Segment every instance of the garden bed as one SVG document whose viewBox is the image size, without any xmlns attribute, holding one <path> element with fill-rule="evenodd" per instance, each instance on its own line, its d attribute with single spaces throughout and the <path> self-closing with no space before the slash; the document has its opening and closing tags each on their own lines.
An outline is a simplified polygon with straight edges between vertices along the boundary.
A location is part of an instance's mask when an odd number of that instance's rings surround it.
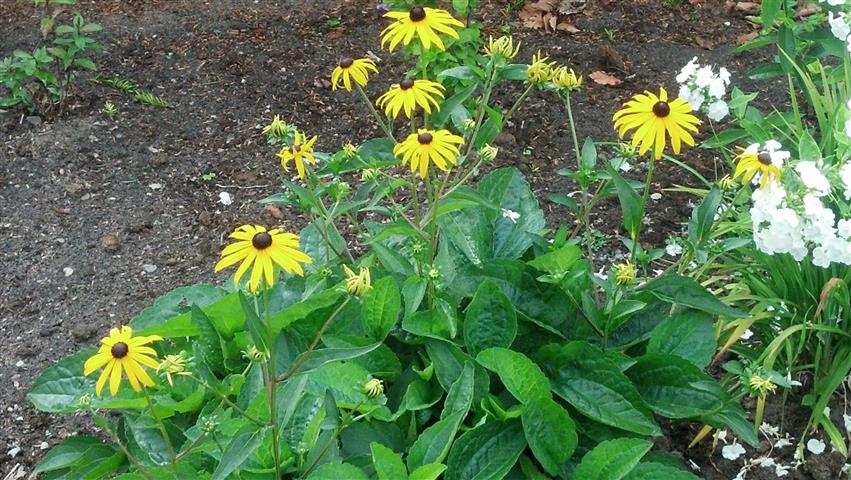
<svg viewBox="0 0 851 480">
<path fill-rule="evenodd" d="M 129 78 L 173 104 L 174 109 L 153 109 L 101 85 L 83 83 L 65 115 L 55 118 L 28 117 L 17 111 L 0 112 L 0 186 L 2 257 L 6 280 L 0 288 L 0 380 L 5 386 L 0 393 L 0 477 L 19 464 L 28 472 L 49 446 L 74 433 L 93 429 L 86 418 L 74 416 L 50 416 L 36 411 L 24 397 L 37 373 L 59 359 L 97 341 L 109 327 L 124 323 L 164 293 L 184 284 L 225 281 L 212 270 L 228 232 L 245 223 L 265 223 L 297 232 L 306 222 L 290 211 L 266 208 L 256 202 L 280 190 L 280 165 L 260 131 L 275 113 L 317 137 L 317 151 L 334 151 L 347 142 L 358 143 L 379 134 L 361 103 L 344 92 L 330 93 L 329 75 L 342 52 L 360 56 L 370 50 L 382 59 L 380 72 L 365 90 L 374 97 L 404 72 L 399 56 L 392 57 L 375 45 L 384 23 L 373 1 L 120 1 L 80 1 L 81 13 L 105 27 L 99 41 L 106 47 L 97 57 L 101 73 Z M 487 34 L 497 35 L 506 24 L 522 45 L 519 61 L 527 62 L 536 49 L 584 74 L 602 70 L 624 80 L 617 88 L 588 80 L 574 99 L 579 136 L 613 141 L 612 113 L 635 92 L 664 85 L 673 90 L 673 77 L 692 57 L 728 68 L 740 89 L 748 85 L 743 73 L 760 62 L 753 54 L 734 56 L 729 52 L 739 38 L 755 28 L 721 1 L 706 0 L 667 9 L 661 1 L 591 2 L 574 18 L 578 33 L 553 33 L 524 29 L 515 14 L 506 14 L 505 2 L 487 2 L 478 10 Z M 567 209 L 545 200 L 549 193 L 571 193 L 577 187 L 554 173 L 565 166 L 571 145 L 560 103 L 552 97 L 535 92 L 496 141 L 501 150 L 495 166 L 516 166 L 526 175 L 546 215 L 548 228 L 574 221 Z M 669 235 L 680 233 L 692 210 L 692 198 L 663 190 L 678 185 L 694 185 L 694 178 L 673 164 L 660 163 L 652 190 L 662 195 L 648 206 L 649 227 L 643 241 L 659 247 Z M 685 447 L 700 426 L 670 430 L 658 445 L 694 462 L 703 478 L 733 478 L 739 467 L 704 446 L 688 452 Z M 39 15 L 29 2 L 4 2 L 0 7 L 2 54 L 37 43 Z M 595 211 L 592 224 L 602 233 L 598 264 L 609 264 L 625 250 L 617 239 L 622 217 L 615 199 Z M 711 150 L 693 148 L 679 158 L 711 180 L 722 175 L 724 167 Z M 786 479 L 827 478 L 814 467 L 791 473 Z M 100 111 L 106 99 L 114 103 L 118 111 L 112 119 Z M 791 426 L 806 424 L 806 415 L 791 411 Z M 519 95 L 520 88 L 496 93 L 507 101 Z M 756 468 L 747 478 L 775 478 Z M 642 179 L 643 167 L 636 164 L 628 176 Z M 233 196 L 230 206 L 220 203 L 222 191 Z M 844 461 L 825 470 L 832 476 Z M 826 455 L 815 459 L 821 464 L 833 461 Z M 779 424 L 776 411 L 766 419 Z"/>
</svg>

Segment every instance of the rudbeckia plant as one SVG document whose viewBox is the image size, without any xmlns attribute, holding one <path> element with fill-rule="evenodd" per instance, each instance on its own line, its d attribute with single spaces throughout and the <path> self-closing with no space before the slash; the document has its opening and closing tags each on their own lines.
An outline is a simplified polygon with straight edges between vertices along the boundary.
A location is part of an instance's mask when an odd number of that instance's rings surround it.
<svg viewBox="0 0 851 480">
<path fill-rule="evenodd" d="M 692 478 L 686 469 L 649 452 L 666 422 L 693 421 L 732 428 L 744 442 L 758 442 L 741 406 L 705 370 L 716 350 L 715 320 L 744 318 L 694 281 L 675 272 L 645 282 L 644 264 L 632 259 L 598 271 L 580 249 L 580 235 L 564 226 L 548 230 L 542 207 L 519 168 L 491 168 L 501 154 L 491 143 L 529 95 L 553 94 L 564 100 L 579 169 L 595 170 L 598 145 L 589 139 L 580 147 L 569 101 L 583 86 L 581 74 L 537 52 L 530 63 L 512 63 L 527 53 L 509 36 L 483 41 L 455 13 L 422 5 L 387 13 L 386 26 L 376 43 L 393 52 L 419 53 L 415 67 L 401 78 L 388 78 L 380 64 L 354 51 L 328 65 L 329 96 L 356 95 L 364 101 L 355 113 L 375 121 L 382 133 L 376 139 L 335 138 L 298 128 L 298 112 L 273 116 L 258 135 L 269 140 L 268 161 L 280 171 L 283 190 L 260 201 L 287 210 L 279 226 L 239 222 L 222 232 L 221 252 L 208 266 L 219 275 L 222 285 L 192 284 L 165 295 L 92 347 L 66 358 L 41 373 L 28 398 L 42 411 L 91 414 L 111 442 L 90 435 L 70 438 L 50 453 L 37 469 L 59 478 L 230 479 L 404 478 L 463 480 L 482 472 L 499 479 L 513 471 L 532 477 L 601 478 L 600 466 L 615 464 L 625 474 L 645 477 L 661 470 L 679 478 Z M 647 128 L 629 116 L 627 129 L 671 136 L 694 124 L 673 100 L 671 118 L 653 117 Z M 614 152 L 599 177 L 623 186 L 611 171 L 634 154 L 630 146 L 602 145 L 599 153 Z M 509 81 L 523 85 L 502 105 L 494 93 Z"/>
</svg>

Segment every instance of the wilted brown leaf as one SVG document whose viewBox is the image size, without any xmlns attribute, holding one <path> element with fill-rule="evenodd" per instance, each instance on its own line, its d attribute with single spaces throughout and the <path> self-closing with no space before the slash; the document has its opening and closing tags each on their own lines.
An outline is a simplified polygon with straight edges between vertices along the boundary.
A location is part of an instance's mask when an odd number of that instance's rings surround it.
<svg viewBox="0 0 851 480">
<path fill-rule="evenodd" d="M 569 33 L 576 33 L 581 32 L 576 26 L 569 22 L 565 20 L 566 21 L 562 21 L 556 25 L 556 29 L 561 31 L 565 31 Z"/>
<path fill-rule="evenodd" d="M 266 212 L 270 214 L 274 219 L 281 220 L 285 217 L 281 209 L 275 205 L 271 204 L 267 204 L 265 207 Z"/>
<path fill-rule="evenodd" d="M 617 86 L 621 84 L 622 80 L 607 73 L 602 71 L 595 71 L 589 74 L 589 76 L 595 83 L 602 85 L 613 86 Z"/>
<path fill-rule="evenodd" d="M 754 32 L 749 33 L 739 36 L 736 40 L 736 44 L 738 45 L 742 45 L 752 40 L 758 36 L 758 32 L 754 31 Z"/>
</svg>

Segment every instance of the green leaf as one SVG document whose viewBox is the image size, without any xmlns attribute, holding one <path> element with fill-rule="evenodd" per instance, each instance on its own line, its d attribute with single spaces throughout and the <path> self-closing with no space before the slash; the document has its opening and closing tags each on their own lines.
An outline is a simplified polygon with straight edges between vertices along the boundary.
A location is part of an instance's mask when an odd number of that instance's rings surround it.
<svg viewBox="0 0 851 480">
<path fill-rule="evenodd" d="M 400 410 L 405 411 L 417 411 L 427 409 L 436 404 L 442 397 L 443 392 L 438 388 L 433 388 L 430 383 L 420 378 L 417 378 L 407 386 L 405 394 L 401 403 Z"/>
<path fill-rule="evenodd" d="M 462 421 L 467 414 L 467 411 L 457 411 L 427 428 L 419 435 L 410 448 L 407 460 L 408 471 L 414 471 L 423 465 L 442 462 L 448 453 Z"/>
<path fill-rule="evenodd" d="M 591 170 L 595 168 L 597 161 L 597 152 L 595 143 L 591 137 L 586 137 L 581 150 L 581 168 L 587 170 Z"/>
<path fill-rule="evenodd" d="M 798 146 L 798 158 L 802 161 L 820 161 L 823 157 L 818 144 L 808 130 L 804 130 L 804 131 L 800 138 Z"/>
<path fill-rule="evenodd" d="M 420 311 L 416 312 L 410 316 L 403 319 L 402 324 L 402 329 L 417 336 L 437 339 L 442 340 L 449 340 L 453 338 L 455 327 L 451 324 L 452 320 L 439 308 L 432 309 L 434 310 Z"/>
<path fill-rule="evenodd" d="M 460 377 L 451 386 L 444 402 L 444 407 L 440 416 L 441 420 L 459 411 L 468 412 L 471 407 L 474 393 L 475 368 L 472 362 L 466 362 Z"/>
<path fill-rule="evenodd" d="M 233 438 L 224 451 L 217 467 L 213 474 L 212 480 L 225 480 L 228 476 L 242 465 L 252 452 L 260 446 L 268 428 L 258 428 L 252 425 L 251 430 L 243 432 Z"/>
<path fill-rule="evenodd" d="M 272 328 L 273 332 L 278 332 L 282 329 L 287 327 L 296 321 L 303 320 L 314 312 L 334 306 L 345 293 L 338 289 L 327 289 L 314 294 L 303 300 L 279 311 L 272 314 L 271 318 Z"/>
<path fill-rule="evenodd" d="M 532 245 L 536 237 L 541 234 L 545 226 L 544 216 L 528 182 L 517 168 L 501 168 L 489 173 L 483 177 L 478 186 L 478 191 L 501 209 L 488 212 L 489 218 L 493 221 L 492 250 L 494 258 L 508 258 L 513 259 L 520 258 Z M 517 213 L 519 217 L 514 221 L 504 216 L 502 210 L 507 210 Z"/>
<path fill-rule="evenodd" d="M 490 348 L 479 353 L 475 359 L 482 365 L 497 374 L 505 387 L 513 396 L 523 403 L 543 398 L 551 399 L 550 382 L 538 366 L 522 353 L 503 348 Z"/>
<path fill-rule="evenodd" d="M 226 290 L 218 286 L 203 284 L 178 288 L 157 299 L 152 306 L 145 309 L 130 321 L 130 325 L 136 335 L 150 335 L 155 334 L 167 338 L 190 336 L 196 336 L 198 332 L 191 320 L 190 305 L 196 305 L 203 308 L 221 299 L 228 294 Z"/>
<path fill-rule="evenodd" d="M 463 66 L 454 67 L 444 70 L 438 73 L 438 79 L 447 77 L 462 80 L 475 80 L 479 78 L 474 71 L 470 67 L 461 65 Z M 453 0 L 453 5 L 456 0 Z"/>
<path fill-rule="evenodd" d="M 576 426 L 569 414 L 563 407 L 548 397 L 538 397 L 524 404 L 521 419 L 526 440 L 535 456 L 547 472 L 552 475 L 557 475 L 561 464 L 567 461 L 573 454 L 578 443 Z"/>
<path fill-rule="evenodd" d="M 663 301 L 693 308 L 710 314 L 735 318 L 745 318 L 749 316 L 741 313 L 718 300 L 715 296 L 694 280 L 688 277 L 674 274 L 669 274 L 658 277 L 642 286 L 639 290 L 648 292 Z"/>
<path fill-rule="evenodd" d="M 538 256 L 528 262 L 529 265 L 536 269 L 547 273 L 554 276 L 560 276 L 572 270 L 581 256 L 581 249 L 576 245 L 566 245 L 557 250 Z"/>
<path fill-rule="evenodd" d="M 517 326 L 516 313 L 510 301 L 492 281 L 486 281 L 480 285 L 467 309 L 464 324 L 464 336 L 468 352 L 472 355 L 476 355 L 483 350 L 492 347 L 509 347 L 517 334 Z"/>
<path fill-rule="evenodd" d="M 509 64 L 498 71 L 498 76 L 500 79 L 517 81 L 524 81 L 528 79 L 527 71 L 529 66 L 525 64 Z"/>
<path fill-rule="evenodd" d="M 74 65 L 87 70 L 92 71 L 97 70 L 97 66 L 91 59 L 85 58 L 78 58 L 74 60 Z"/>
<path fill-rule="evenodd" d="M 574 472 L 574 478 L 585 480 L 620 480 L 627 476 L 639 463 L 641 459 L 651 448 L 653 444 L 647 440 L 631 438 L 621 438 L 602 442 L 584 456 Z"/>
<path fill-rule="evenodd" d="M 249 332 L 253 342 L 260 351 L 268 351 L 267 340 L 269 335 L 267 327 L 261 319 L 255 309 L 257 302 L 257 298 L 252 296 L 253 302 L 244 292 L 239 292 L 240 302 L 243 312 L 246 327 Z"/>
<path fill-rule="evenodd" d="M 482 265 L 483 261 L 492 257 L 492 242 L 494 235 L 493 231 L 487 220 L 481 208 L 469 208 L 462 211 L 453 211 L 438 217 L 437 221 L 442 233 L 454 247 L 458 249 L 467 259 L 475 265 Z"/>
<path fill-rule="evenodd" d="M 719 412 L 730 398 L 723 387 L 693 364 L 682 358 L 672 355 L 656 353 L 638 357 L 636 364 L 629 368 L 626 373 L 638 389 L 642 397 L 654 412 L 669 418 L 694 418 Z"/>
<path fill-rule="evenodd" d="M 687 309 L 679 312 L 658 325 L 654 330 L 646 349 L 647 353 L 663 353 L 675 355 L 687 360 L 702 369 L 708 366 L 716 350 L 715 332 L 713 318 L 712 316 L 704 312 Z"/>
<path fill-rule="evenodd" d="M 435 480 L 445 471 L 446 467 L 445 465 L 437 463 L 433 463 L 424 465 L 414 470 L 407 479 L 409 480 Z"/>
<path fill-rule="evenodd" d="M 538 363 L 550 380 L 553 392 L 566 400 L 581 413 L 598 422 L 642 435 L 657 435 L 660 429 L 636 388 L 632 383 L 620 370 L 616 363 L 604 355 L 600 349 L 585 342 L 574 341 L 563 346 L 549 345 L 540 350 Z"/>
<path fill-rule="evenodd" d="M 447 468 L 444 476 L 444 480 L 493 480 L 502 479 L 512 468 L 520 455 L 526 447 L 526 441 L 519 421 L 515 420 L 507 422 L 490 421 L 467 432 L 456 440 L 453 445 L 447 460 Z"/>
<path fill-rule="evenodd" d="M 404 317 L 407 317 L 417 311 L 425 295 L 428 284 L 427 280 L 417 275 L 414 275 L 407 278 L 403 285 L 401 293 L 404 300 Z"/>
<path fill-rule="evenodd" d="M 762 21 L 763 27 L 763 31 L 769 31 L 774 29 L 774 22 L 778 15 L 782 11 L 781 0 L 762 0 L 761 7 L 760 18 Z"/>
<path fill-rule="evenodd" d="M 699 480 L 699 478 L 687 471 L 668 465 L 656 462 L 641 462 L 627 475 L 624 477 L 624 480 Z"/>
<path fill-rule="evenodd" d="M 387 247 L 380 242 L 371 243 L 372 250 L 384 268 L 393 273 L 400 274 L 405 277 L 409 277 L 415 274 L 414 268 L 411 264 L 405 257 L 395 250 Z"/>
<path fill-rule="evenodd" d="M 373 463 L 379 480 L 403 480 L 408 478 L 407 470 L 400 456 L 390 449 L 376 442 L 371 442 L 370 447 L 372 454 Z"/>
<path fill-rule="evenodd" d="M 310 356 L 298 370 L 298 374 L 304 374 L 336 361 L 351 360 L 358 358 L 371 352 L 380 347 L 383 344 L 379 342 L 369 344 L 364 346 L 337 348 L 332 348 L 318 349 L 312 352 Z"/>
<path fill-rule="evenodd" d="M 60 444 L 56 445 L 47 452 L 35 468 L 33 473 L 43 473 L 72 467 L 87 457 L 92 458 L 94 450 L 100 450 L 114 452 L 113 448 L 105 444 L 101 439 L 87 435 L 76 435 L 63 440 Z"/>
<path fill-rule="evenodd" d="M 327 463 L 321 465 L 312 472 L 307 478 L 307 480 L 369 480 L 369 477 L 359 468 L 353 465 L 344 463 L 340 464 L 331 463 Z"/>
<path fill-rule="evenodd" d="M 27 396 L 36 408 L 44 412 L 56 413 L 61 412 L 71 412 L 75 411 L 81 397 L 86 394 L 93 392 L 93 381 L 82 375 L 84 361 L 96 352 L 95 348 L 88 348 L 71 356 L 65 358 L 41 372 Z M 100 376 L 100 371 L 95 373 Z"/>
<path fill-rule="evenodd" d="M 701 420 L 717 428 L 720 428 L 725 426 L 730 428 L 736 436 L 752 447 L 756 448 L 759 443 L 759 439 L 756 434 L 752 424 L 743 408 L 735 401 L 728 401 L 721 411 L 707 416 L 701 417 Z"/>
<path fill-rule="evenodd" d="M 166 465 L 170 460 L 170 454 L 168 449 L 168 445 L 164 439 L 157 423 L 149 414 L 146 413 L 134 418 L 126 418 L 124 423 L 126 432 L 140 448 L 143 456 L 147 457 L 156 464 L 161 465 Z M 165 423 L 167 428 L 169 423 Z"/>
<path fill-rule="evenodd" d="M 440 110 L 433 112 L 430 118 L 431 124 L 434 128 L 438 128 L 444 126 L 455 107 L 464 103 L 472 94 L 477 89 L 477 84 L 475 83 L 461 90 L 449 98 L 442 102 Z M 448 72 L 445 71 L 440 74 L 444 75 Z"/>
<path fill-rule="evenodd" d="M 615 187 L 620 203 L 623 214 L 623 225 L 630 238 L 634 238 L 640 230 L 643 210 L 642 207 L 642 198 L 624 178 L 614 169 L 608 168 L 607 170 L 611 177 Z"/>
<path fill-rule="evenodd" d="M 200 340 L 203 345 L 203 349 L 205 359 L 214 370 L 220 370 L 224 368 L 223 353 L 226 349 L 222 340 L 211 321 L 207 316 L 197 305 L 193 305 L 191 312 L 191 319 L 200 334 Z"/>
<path fill-rule="evenodd" d="M 723 147 L 738 141 L 748 136 L 748 132 L 743 129 L 736 128 L 734 129 L 729 129 L 719 133 L 715 134 L 702 143 L 700 144 L 701 148 L 710 149 L 715 149 Z"/>
<path fill-rule="evenodd" d="M 429 339 L 426 343 L 426 350 L 430 359 L 433 363 L 435 374 L 442 388 L 448 392 L 452 386 L 462 374 L 467 363 L 472 363 L 475 369 L 474 390 L 473 404 L 477 403 L 489 390 L 489 376 L 486 370 L 465 353 L 456 345 L 446 341 Z"/>
<path fill-rule="evenodd" d="M 697 247 L 701 247 L 708 239 L 718 211 L 722 197 L 722 191 L 714 185 L 698 207 L 693 210 L 688 226 L 688 230 L 689 240 Z"/>
<path fill-rule="evenodd" d="M 401 294 L 395 281 L 390 275 L 377 281 L 372 288 L 362 299 L 362 321 L 365 332 L 374 339 L 378 341 L 383 341 L 395 325 L 401 311 Z"/>
</svg>

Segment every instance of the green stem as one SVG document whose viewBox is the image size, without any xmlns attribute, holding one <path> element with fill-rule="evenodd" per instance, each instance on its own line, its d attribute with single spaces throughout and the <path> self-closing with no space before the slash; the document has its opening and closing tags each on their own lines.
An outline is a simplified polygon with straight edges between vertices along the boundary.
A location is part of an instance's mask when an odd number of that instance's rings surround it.
<svg viewBox="0 0 851 480">
<path fill-rule="evenodd" d="M 269 426 L 269 423 L 260 420 L 250 415 L 243 409 L 229 399 L 223 394 L 215 389 L 204 381 L 198 378 L 193 375 L 188 377 L 194 380 L 207 390 L 211 392 L 223 402 L 233 409 L 245 418 L 255 424 L 261 427 Z"/>
<path fill-rule="evenodd" d="M 652 148 L 649 153 L 648 166 L 648 170 L 644 187 L 644 191 L 642 197 L 639 219 L 643 219 L 649 197 L 650 190 L 655 167 L 655 153 Z M 639 220 L 639 224 L 632 236 L 632 240 L 631 263 L 635 264 L 636 257 L 639 246 L 639 237 L 641 229 L 641 220 Z"/>
<path fill-rule="evenodd" d="M 589 196 L 587 187 L 584 179 L 580 177 L 579 184 L 581 192 L 581 200 L 582 204 L 579 216 L 579 220 L 583 233 L 586 252 L 586 257 L 590 264 L 591 271 L 594 271 L 591 232 L 590 219 Z M 579 146 L 575 123 L 572 111 L 572 107 L 569 89 L 565 93 L 564 102 L 565 108 L 568 115 L 569 125 L 572 137 L 577 167 L 577 174 L 581 175 L 583 169 L 582 164 L 581 151 Z"/>
<path fill-rule="evenodd" d="M 277 385 L 275 381 L 276 369 L 276 337 L 271 320 L 270 307 L 270 293 L 268 289 L 263 291 L 264 311 L 267 328 L 267 341 L 269 352 L 269 360 L 263 367 L 268 400 L 270 420 L 272 431 L 272 445 L 275 470 L 275 480 L 281 480 L 281 474 L 280 449 L 279 442 L 279 428 L 277 420 L 276 395 Z"/>
<path fill-rule="evenodd" d="M 507 113 L 503 118 L 503 123 L 506 124 L 516 111 L 522 103 L 528 96 L 531 92 L 534 87 L 531 83 L 515 102 Z"/>
<path fill-rule="evenodd" d="M 140 474 L 147 480 L 155 480 L 154 478 L 135 457 L 131 454 L 127 448 L 121 441 L 119 437 L 113 430 L 107 421 L 104 421 L 104 428 L 112 440 L 124 454 L 130 463 L 137 468 Z M 94 416 L 96 416 L 95 412 L 91 409 L 89 409 L 89 413 Z"/>
<path fill-rule="evenodd" d="M 389 126 L 385 122 L 380 115 L 373 106 L 371 101 L 364 91 L 361 86 L 355 83 L 358 91 L 364 101 L 365 102 L 376 121 L 384 132 L 387 137 L 395 144 L 397 142 Z"/>
<path fill-rule="evenodd" d="M 317 346 L 325 332 L 330 326 L 339 314 L 352 298 L 349 295 L 344 301 L 328 318 L 317 333 L 312 342 L 306 350 L 286 373 L 277 378 L 277 382 L 282 382 L 292 377 L 303 366 Z"/>
<path fill-rule="evenodd" d="M 176 456 L 175 450 L 162 420 L 156 412 L 154 406 L 154 404 L 147 390 L 143 388 L 143 392 L 151 413 L 151 415 L 154 419 L 158 427 L 169 452 L 171 465 L 173 469 L 175 468 Z"/>
<path fill-rule="evenodd" d="M 477 109 L 475 126 L 470 139 L 465 149 L 464 156 L 465 160 L 467 159 L 476 142 L 476 139 L 484 118 L 485 112 L 485 108 L 488 104 L 493 89 L 493 85 L 496 74 L 496 69 L 493 64 L 492 59 L 489 65 L 490 71 L 488 76 L 488 80 L 485 84 L 484 90 L 481 101 Z"/>
</svg>

